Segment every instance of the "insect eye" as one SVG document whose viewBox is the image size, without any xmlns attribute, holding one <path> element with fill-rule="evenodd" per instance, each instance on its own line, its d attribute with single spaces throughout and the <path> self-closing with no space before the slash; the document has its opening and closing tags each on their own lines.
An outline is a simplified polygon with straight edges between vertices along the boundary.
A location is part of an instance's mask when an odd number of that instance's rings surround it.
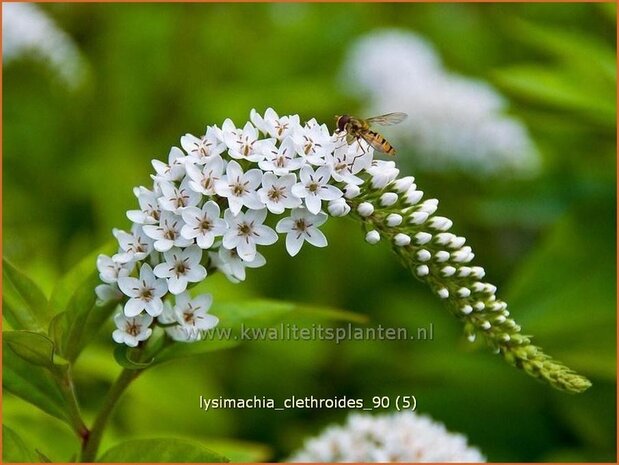
<svg viewBox="0 0 619 465">
<path fill-rule="evenodd" d="M 342 115 L 344 116 L 340 116 L 337 121 L 338 130 L 340 131 L 344 131 L 346 124 L 349 122 L 350 118 L 348 115 Z"/>
</svg>

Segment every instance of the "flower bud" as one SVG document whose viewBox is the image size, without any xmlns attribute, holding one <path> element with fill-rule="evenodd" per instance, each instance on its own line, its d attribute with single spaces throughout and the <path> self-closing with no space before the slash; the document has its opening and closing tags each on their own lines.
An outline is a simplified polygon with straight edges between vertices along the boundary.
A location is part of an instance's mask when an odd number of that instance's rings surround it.
<svg viewBox="0 0 619 465">
<path fill-rule="evenodd" d="M 401 224 L 403 220 L 402 216 L 398 214 L 389 214 L 386 219 L 386 222 L 389 227 L 393 227 L 397 226 Z"/>
<path fill-rule="evenodd" d="M 367 202 L 363 202 L 357 207 L 357 211 L 359 215 L 363 217 L 367 217 L 373 214 L 374 212 L 374 207 L 371 203 Z"/>
<path fill-rule="evenodd" d="M 408 176 L 398 179 L 394 182 L 394 186 L 395 190 L 401 193 L 405 193 L 414 183 L 415 179 L 413 176 Z"/>
<path fill-rule="evenodd" d="M 371 176 L 371 184 L 374 189 L 382 189 L 398 177 L 399 171 L 395 166 L 395 162 L 389 161 L 375 160 L 372 165 L 366 170 Z"/>
<path fill-rule="evenodd" d="M 397 202 L 398 200 L 398 195 L 392 192 L 388 192 L 383 194 L 380 198 L 381 205 L 386 207 L 391 206 Z"/>
<path fill-rule="evenodd" d="M 376 244 L 380 239 L 380 235 L 378 231 L 374 230 L 373 230 L 371 231 L 370 231 L 366 234 L 365 239 L 368 243 L 372 244 Z"/>
<path fill-rule="evenodd" d="M 339 199 L 331 200 L 328 204 L 328 211 L 331 216 L 338 217 L 344 216 L 348 214 L 351 210 L 351 208 L 345 200 L 344 198 L 337 198 Z"/>
<path fill-rule="evenodd" d="M 344 194 L 345 198 L 350 199 L 357 197 L 360 193 L 361 192 L 359 186 L 352 184 L 347 184 L 344 188 Z"/>
<path fill-rule="evenodd" d="M 429 267 L 426 265 L 421 265 L 416 268 L 417 275 L 421 277 L 426 276 L 429 274 Z"/>
<path fill-rule="evenodd" d="M 411 240 L 410 236 L 407 235 L 402 233 L 398 233 L 394 238 L 394 241 L 395 245 L 400 246 L 406 246 L 410 244 Z"/>
<path fill-rule="evenodd" d="M 416 191 L 416 186 L 412 185 L 407 191 L 405 195 L 406 201 L 407 204 L 411 205 L 415 205 L 420 201 L 423 196 L 423 191 L 417 190 Z"/>
</svg>

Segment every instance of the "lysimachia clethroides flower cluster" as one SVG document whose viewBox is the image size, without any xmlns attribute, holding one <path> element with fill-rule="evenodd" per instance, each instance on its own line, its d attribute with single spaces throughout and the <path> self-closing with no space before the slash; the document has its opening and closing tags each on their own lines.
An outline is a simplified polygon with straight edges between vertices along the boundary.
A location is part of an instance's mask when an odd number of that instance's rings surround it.
<svg viewBox="0 0 619 465">
<path fill-rule="evenodd" d="M 151 337 L 155 325 L 162 326 L 169 337 L 175 341 L 190 342 L 201 340 L 206 332 L 218 324 L 218 319 L 208 313 L 212 300 L 210 295 L 191 296 L 190 288 L 217 270 L 234 282 L 244 281 L 247 268 L 262 267 L 266 262 L 259 249 L 273 244 L 284 235 L 287 253 L 294 257 L 303 246 L 326 247 L 328 242 L 320 228 L 330 216 L 349 216 L 363 223 L 368 243 L 389 242 L 397 254 L 416 277 L 427 283 L 437 296 L 449 303 L 454 314 L 463 321 L 470 341 L 481 333 L 493 348 L 513 364 L 561 389 L 583 391 L 590 385 L 588 381 L 546 355 L 520 332 L 521 328 L 511 319 L 506 303 L 496 297 L 496 287 L 484 280 L 484 269 L 472 263 L 474 255 L 464 238 L 450 232 L 452 221 L 437 214 L 438 200 L 425 198 L 412 176 L 400 177 L 395 162 L 375 159 L 373 149 L 362 140 L 348 144 L 343 134 L 331 133 L 327 127 L 313 119 L 303 124 L 298 115 L 280 116 L 270 108 L 263 115 L 251 110 L 250 121 L 239 127 L 228 119 L 220 126 L 208 126 L 202 136 L 187 134 L 180 139 L 181 148 L 172 147 L 166 162 L 153 159 L 153 186 L 133 189 L 140 208 L 126 212 L 133 224 L 129 231 L 113 230 L 119 246 L 114 256 L 99 256 L 97 265 L 103 282 L 96 290 L 100 301 L 118 300 L 123 308 L 114 318 L 117 327 L 112 336 L 116 342 L 134 347 Z"/>
</svg>

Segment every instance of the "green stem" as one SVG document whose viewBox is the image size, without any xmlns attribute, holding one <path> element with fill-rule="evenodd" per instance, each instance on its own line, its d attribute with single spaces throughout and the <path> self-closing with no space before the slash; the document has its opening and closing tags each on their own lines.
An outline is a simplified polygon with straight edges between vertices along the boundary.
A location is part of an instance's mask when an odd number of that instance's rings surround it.
<svg viewBox="0 0 619 465">
<path fill-rule="evenodd" d="M 64 369 L 56 371 L 57 381 L 67 405 L 68 413 L 70 419 L 74 430 L 80 439 L 83 441 L 88 437 L 89 431 L 82 418 L 81 415 L 72 377 L 71 368 L 72 367 L 68 366 Z"/>
<path fill-rule="evenodd" d="M 111 387 L 95 420 L 89 435 L 85 439 L 83 443 L 81 457 L 81 462 L 93 462 L 96 458 L 101 440 L 108 421 L 118 401 L 126 389 L 130 384 L 143 370 L 136 370 L 124 369 Z"/>
</svg>

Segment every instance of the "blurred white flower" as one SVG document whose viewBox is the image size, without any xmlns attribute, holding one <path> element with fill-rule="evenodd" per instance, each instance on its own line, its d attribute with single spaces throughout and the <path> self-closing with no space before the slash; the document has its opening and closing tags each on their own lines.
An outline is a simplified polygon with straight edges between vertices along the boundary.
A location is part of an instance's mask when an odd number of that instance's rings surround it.
<svg viewBox="0 0 619 465">
<path fill-rule="evenodd" d="M 503 97 L 487 83 L 453 74 L 444 69 L 439 56 L 431 44 L 412 32 L 396 30 L 380 30 L 363 37 L 353 44 L 345 64 L 344 77 L 347 87 L 368 99 L 367 115 L 401 111 L 408 113 L 408 118 L 402 123 L 383 132 L 394 145 L 406 149 L 417 158 L 409 162 L 431 171 L 461 170 L 477 176 L 509 173 L 522 176 L 534 174 L 539 168 L 539 155 L 523 124 L 516 119 L 505 115 L 506 103 Z M 406 163 L 406 158 L 402 156 L 402 163 Z"/>
<path fill-rule="evenodd" d="M 343 426 L 331 426 L 318 436 L 307 441 L 302 449 L 296 452 L 288 461 L 293 462 L 407 462 L 411 463 L 428 462 L 485 462 L 485 458 L 478 449 L 468 445 L 465 436 L 447 431 L 444 425 L 433 420 L 427 416 L 405 411 L 391 414 L 374 415 L 362 414 L 353 414 L 348 417 L 347 423 Z"/>
<path fill-rule="evenodd" d="M 149 327 L 153 321 L 153 317 L 148 314 L 142 314 L 131 317 L 127 317 L 121 312 L 114 316 L 114 321 L 117 327 L 112 336 L 115 342 L 119 343 L 123 343 L 131 347 L 136 347 L 138 343 L 149 338 L 152 333 L 152 329 Z"/>
<path fill-rule="evenodd" d="M 70 36 L 58 27 L 52 18 L 35 3 L 2 3 L 2 48 L 3 64 L 6 64 L 19 57 L 30 54 L 38 57 L 47 62 L 68 86 L 73 87 L 79 84 L 84 76 L 85 70 L 84 61 L 76 45 Z"/>
</svg>

